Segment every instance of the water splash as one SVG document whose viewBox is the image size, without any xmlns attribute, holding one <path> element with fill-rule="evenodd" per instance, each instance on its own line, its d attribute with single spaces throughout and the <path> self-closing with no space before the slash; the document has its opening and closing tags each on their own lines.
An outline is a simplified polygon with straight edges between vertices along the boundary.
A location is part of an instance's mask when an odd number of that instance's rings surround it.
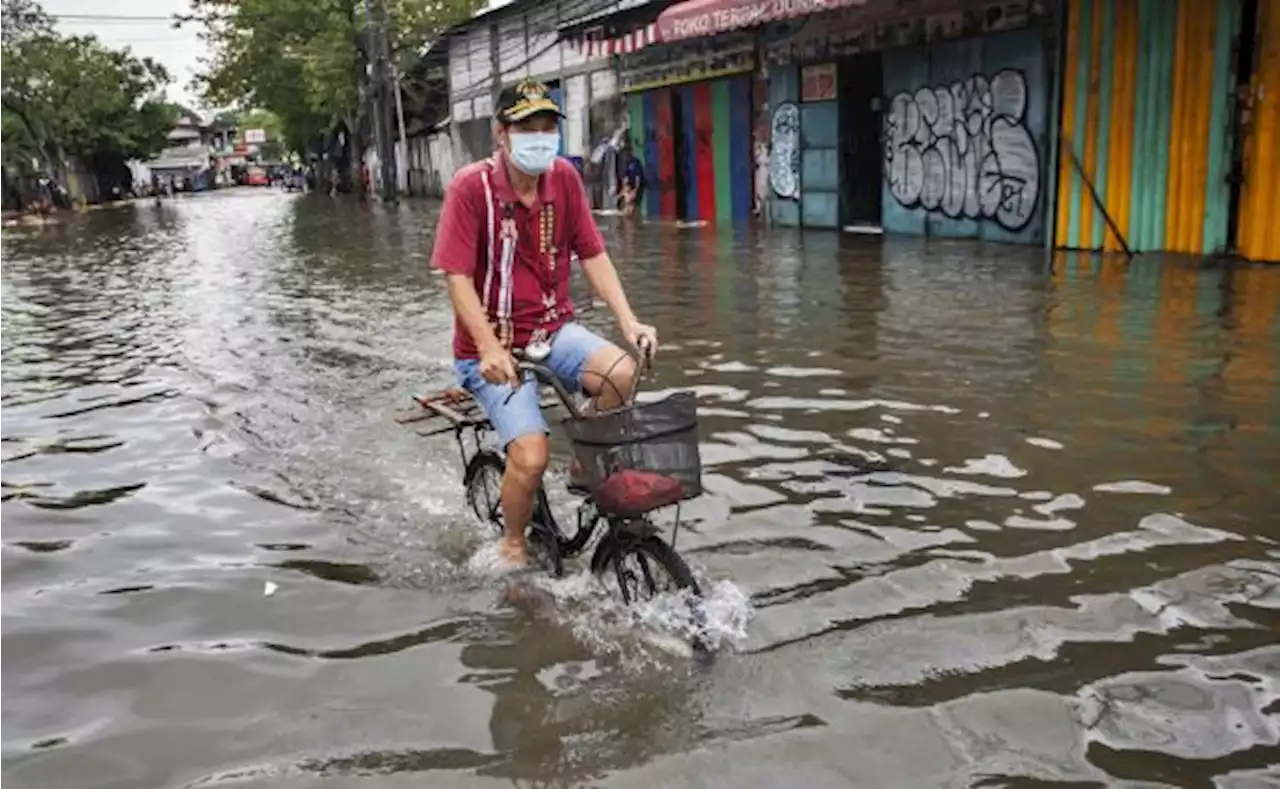
<svg viewBox="0 0 1280 789">
<path fill-rule="evenodd" d="M 746 642 L 747 626 L 754 614 L 748 595 L 729 579 L 713 581 L 701 577 L 697 578 L 705 593 L 700 601 L 685 590 L 660 594 L 646 601 L 625 605 L 617 591 L 606 586 L 588 570 L 567 568 L 565 577 L 554 578 L 538 565 L 536 555 L 531 556 L 532 568 L 513 572 L 504 565 L 496 541 L 483 541 L 467 559 L 464 566 L 471 577 L 491 582 L 495 578 L 505 578 L 504 596 L 507 600 L 534 601 L 537 615 L 545 615 L 571 630 L 577 640 L 591 651 L 642 660 L 656 657 L 651 650 L 684 658 L 692 657 L 695 640 L 713 650 L 736 649 Z"/>
</svg>

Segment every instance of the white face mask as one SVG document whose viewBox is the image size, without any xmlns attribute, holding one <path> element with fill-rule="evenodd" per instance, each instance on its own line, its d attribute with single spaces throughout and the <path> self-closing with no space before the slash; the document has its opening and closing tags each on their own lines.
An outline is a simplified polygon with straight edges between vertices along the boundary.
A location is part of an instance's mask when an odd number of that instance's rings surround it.
<svg viewBox="0 0 1280 789">
<path fill-rule="evenodd" d="M 545 132 L 513 132 L 509 133 L 509 145 L 511 158 L 516 167 L 523 172 L 530 175 L 539 175 L 551 169 L 557 155 L 560 143 L 559 131 Z"/>
</svg>

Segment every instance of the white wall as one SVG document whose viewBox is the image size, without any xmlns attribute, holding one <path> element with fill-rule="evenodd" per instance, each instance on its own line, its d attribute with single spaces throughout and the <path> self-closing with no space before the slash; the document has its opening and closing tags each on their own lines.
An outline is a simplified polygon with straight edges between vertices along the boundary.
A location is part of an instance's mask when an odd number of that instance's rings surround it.
<svg viewBox="0 0 1280 789">
<path fill-rule="evenodd" d="M 408 171 L 409 193 L 416 196 L 439 197 L 443 195 L 443 190 L 455 175 L 457 158 L 452 134 L 446 129 L 427 135 L 423 135 L 409 138 Z"/>
<path fill-rule="evenodd" d="M 569 42 L 558 40 L 558 28 L 562 20 L 581 16 L 589 9 L 586 0 L 559 0 L 532 7 L 522 13 L 493 21 L 480 18 L 475 27 L 449 38 L 449 80 L 455 121 L 482 117 L 492 111 L 486 106 L 472 106 L 462 109 L 458 105 L 467 99 L 490 95 L 492 70 L 491 29 L 496 23 L 498 56 L 502 84 L 511 84 L 530 76 L 546 81 L 560 78 L 564 70 L 580 70 L 586 67 L 609 68 L 609 57 L 587 58 Z"/>
<path fill-rule="evenodd" d="M 490 28 L 485 24 L 467 32 L 462 38 L 466 43 L 468 54 L 468 70 L 467 81 L 460 84 L 456 92 L 462 93 L 472 86 L 479 87 L 486 82 L 492 69 L 492 58 Z"/>
<path fill-rule="evenodd" d="M 564 85 L 564 110 L 566 117 L 564 128 L 565 154 L 572 156 L 585 156 L 589 107 L 587 90 L 588 78 L 584 73 L 566 79 Z"/>
<path fill-rule="evenodd" d="M 499 36 L 499 62 L 501 71 L 507 79 L 517 80 L 528 75 L 527 52 L 524 43 L 526 21 L 524 15 L 518 15 L 501 20 L 498 24 Z"/>
<path fill-rule="evenodd" d="M 580 17 L 592 10 L 594 0 L 550 0 L 540 5 L 531 5 L 523 12 L 510 15 L 494 14 L 495 19 L 479 18 L 473 28 L 450 37 L 448 53 L 452 124 L 458 124 L 491 117 L 494 88 L 492 34 L 495 30 L 500 85 L 511 85 L 528 76 L 544 81 L 561 80 L 562 96 L 566 117 L 564 128 L 566 154 L 583 157 L 590 153 L 590 103 L 618 94 L 618 82 L 609 56 L 588 59 L 577 47 L 558 38 L 558 29 L 562 21 Z M 433 156 L 427 169 L 447 182 L 456 167 L 471 160 L 464 136 L 453 126 L 451 157 L 445 170 L 442 155 Z M 607 3 L 600 0 L 598 4 L 602 9 Z"/>
<path fill-rule="evenodd" d="M 590 73 L 590 99 L 592 103 L 618 95 L 618 79 L 617 72 L 611 68 L 603 68 Z"/>
<path fill-rule="evenodd" d="M 468 52 L 468 41 L 465 35 L 450 37 L 448 45 L 448 82 L 450 86 L 451 93 L 456 89 L 461 90 L 472 82 Z"/>
<path fill-rule="evenodd" d="M 529 73 L 533 76 L 555 75 L 562 68 L 563 60 L 562 50 L 566 48 L 565 42 L 556 43 L 557 36 L 558 12 L 557 3 L 547 3 L 532 9 L 525 14 L 527 19 L 526 40 L 527 47 L 525 57 L 530 60 Z M 508 77 L 504 75 L 504 83 L 508 81 Z"/>
</svg>

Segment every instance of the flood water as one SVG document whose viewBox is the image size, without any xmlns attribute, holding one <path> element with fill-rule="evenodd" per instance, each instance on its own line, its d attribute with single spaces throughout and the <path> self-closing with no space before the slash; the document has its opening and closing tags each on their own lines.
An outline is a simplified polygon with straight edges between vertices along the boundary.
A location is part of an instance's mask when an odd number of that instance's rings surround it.
<svg viewBox="0 0 1280 789">
<path fill-rule="evenodd" d="M 601 220 L 638 313 L 662 331 L 654 390 L 698 390 L 707 494 L 687 507 L 677 543 L 708 590 L 721 656 L 700 667 L 656 614 L 631 623 L 576 565 L 570 578 L 513 590 L 482 572 L 483 533 L 464 506 L 456 447 L 392 421 L 410 394 L 450 384 L 450 314 L 441 281 L 428 271 L 432 205 L 377 207 L 258 189 L 94 212 L 57 228 L 5 230 L 3 246 L 3 774 L 10 787 L 667 787 L 1276 786 L 1280 770 L 1280 267 L 1200 268 L 1173 261 L 1106 262 L 1063 255 L 1052 269 L 1039 249 L 785 232 L 724 234 Z M 609 331 L 603 308 L 582 320 Z M 561 513 L 573 503 L 552 481 Z"/>
</svg>

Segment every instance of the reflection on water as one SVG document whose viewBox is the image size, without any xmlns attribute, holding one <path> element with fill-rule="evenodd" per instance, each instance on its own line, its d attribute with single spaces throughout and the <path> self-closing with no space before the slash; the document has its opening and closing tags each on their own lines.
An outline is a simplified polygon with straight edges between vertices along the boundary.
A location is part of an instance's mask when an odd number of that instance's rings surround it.
<svg viewBox="0 0 1280 789">
<path fill-rule="evenodd" d="M 411 392 L 448 382 L 450 314 L 438 280 L 427 268 L 431 206 L 376 207 L 250 190 L 91 214 L 70 225 L 5 234 L 3 254 L 4 776 L 17 785 L 60 787 L 371 785 L 846 786 L 1143 785 L 1249 787 L 1280 781 L 1273 764 L 1280 741 L 1280 572 L 1274 479 L 1280 464 L 1280 269 L 1117 261 L 966 243 L 611 224 L 606 228 L 638 312 L 661 327 L 664 347 L 649 394 L 690 387 L 701 396 L 707 495 L 688 506 L 678 542 L 711 593 L 728 652 L 710 668 L 695 668 L 665 635 L 661 609 L 632 621 L 582 575 L 510 588 L 469 570 L 481 539 L 462 502 L 455 449 L 446 441 L 422 441 L 389 418 Z M 584 322 L 611 331 L 603 310 L 587 310 Z"/>
</svg>

